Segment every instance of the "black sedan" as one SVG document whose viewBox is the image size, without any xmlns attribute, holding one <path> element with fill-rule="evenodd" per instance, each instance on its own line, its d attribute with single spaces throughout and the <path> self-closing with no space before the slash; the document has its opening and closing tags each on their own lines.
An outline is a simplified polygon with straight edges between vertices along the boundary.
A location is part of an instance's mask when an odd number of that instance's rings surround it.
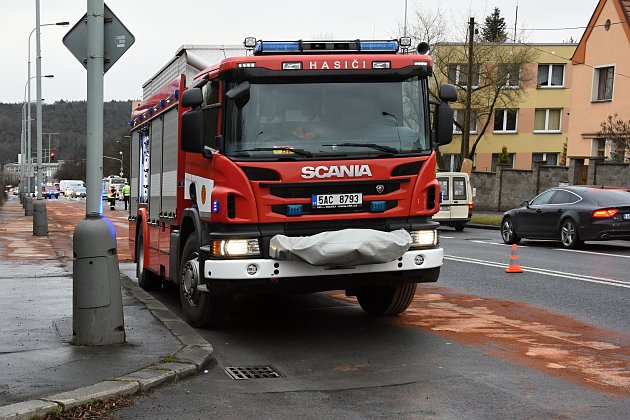
<svg viewBox="0 0 630 420">
<path fill-rule="evenodd" d="M 522 238 L 533 239 L 560 240 L 564 248 L 577 248 L 585 241 L 597 241 L 617 239 L 630 239 L 630 192 L 620 189 L 610 189 L 582 186 L 550 188 L 530 201 L 524 201 L 519 208 L 509 210 L 504 213 L 501 226 L 502 239 L 507 244 L 518 244 Z"/>
</svg>

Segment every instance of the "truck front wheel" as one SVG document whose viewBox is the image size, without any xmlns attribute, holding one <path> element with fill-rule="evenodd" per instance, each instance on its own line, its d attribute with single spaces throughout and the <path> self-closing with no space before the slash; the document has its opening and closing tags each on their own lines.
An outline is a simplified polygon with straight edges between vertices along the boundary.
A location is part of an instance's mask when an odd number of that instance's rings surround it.
<svg viewBox="0 0 630 420">
<path fill-rule="evenodd" d="M 413 300 L 417 287 L 417 283 L 408 283 L 395 286 L 367 287 L 358 289 L 356 292 L 357 299 L 362 309 L 367 313 L 371 315 L 396 315 L 405 311 L 409 306 Z"/>
<path fill-rule="evenodd" d="M 199 291 L 197 287 L 201 284 L 202 268 L 199 261 L 199 248 L 197 238 L 193 232 L 188 238 L 183 249 L 179 283 L 180 299 L 184 316 L 187 322 L 194 327 L 203 328 L 209 328 L 218 327 L 224 324 L 230 309 L 232 300 L 232 296 L 213 296 L 206 292 Z"/>
</svg>

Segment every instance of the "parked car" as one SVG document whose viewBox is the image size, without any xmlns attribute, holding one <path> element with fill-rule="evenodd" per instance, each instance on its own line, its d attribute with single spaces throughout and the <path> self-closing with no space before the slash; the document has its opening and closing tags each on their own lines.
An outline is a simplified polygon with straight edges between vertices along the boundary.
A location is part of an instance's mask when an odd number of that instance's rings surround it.
<svg viewBox="0 0 630 420">
<path fill-rule="evenodd" d="M 464 172 L 438 172 L 436 176 L 440 186 L 440 210 L 431 219 L 437 221 L 442 225 L 454 227 L 456 231 L 462 231 L 467 223 L 472 218 L 473 200 L 473 191 L 468 174 Z"/>
<path fill-rule="evenodd" d="M 78 198 L 78 197 L 85 198 L 86 196 L 86 188 L 82 186 L 76 185 L 68 187 L 63 194 L 67 197 Z"/>
<path fill-rule="evenodd" d="M 502 240 L 507 244 L 518 244 L 522 238 L 536 239 L 559 240 L 564 248 L 578 248 L 585 241 L 599 241 L 617 239 L 630 239 L 630 192 L 623 189 L 611 189 L 583 186 L 573 186 L 569 187 L 556 187 L 545 191 L 530 201 L 524 201 L 519 208 L 509 210 L 504 213 L 501 225 Z"/>
<path fill-rule="evenodd" d="M 47 199 L 51 199 L 53 198 L 58 199 L 60 194 L 60 192 L 57 188 L 56 186 L 51 186 L 45 185 L 43 186 L 42 187 L 42 194 L 43 198 Z"/>
</svg>

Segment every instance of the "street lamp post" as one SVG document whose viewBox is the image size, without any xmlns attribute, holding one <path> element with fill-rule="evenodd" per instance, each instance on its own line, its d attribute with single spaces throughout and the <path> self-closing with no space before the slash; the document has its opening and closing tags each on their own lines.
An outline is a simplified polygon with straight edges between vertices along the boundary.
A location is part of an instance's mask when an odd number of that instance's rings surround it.
<svg viewBox="0 0 630 420">
<path fill-rule="evenodd" d="M 124 160 L 123 152 L 121 151 L 119 152 L 121 159 L 120 176 L 121 177 L 123 177 L 124 171 L 124 167 L 123 158 Z"/>
<path fill-rule="evenodd" d="M 48 221 L 46 213 L 46 205 L 42 198 L 42 193 L 41 186 L 43 177 L 42 156 L 42 116 L 41 73 L 41 39 L 40 34 L 41 30 L 40 15 L 40 0 L 35 0 L 36 14 L 36 25 L 35 29 L 36 37 L 36 76 L 37 86 L 36 90 L 37 100 L 36 112 L 37 116 L 37 168 L 36 185 L 37 199 L 33 206 L 33 234 L 36 236 L 48 236 Z M 29 36 L 29 111 L 30 109 L 30 34 Z M 65 26 L 66 22 L 60 22 L 60 26 Z"/>
<path fill-rule="evenodd" d="M 31 101 L 31 95 L 30 80 L 35 77 L 31 77 L 31 60 L 30 55 L 31 37 L 39 28 L 47 26 L 68 26 L 70 22 L 60 22 L 43 24 L 39 24 L 39 3 L 37 0 L 36 7 L 36 26 L 30 33 L 28 39 L 28 64 L 27 68 L 28 74 L 27 84 L 28 88 L 27 115 L 27 156 L 30 165 L 31 149 L 31 109 L 30 105 Z M 28 191 L 30 192 L 30 177 L 29 175 L 27 182 Z M 39 31 L 36 37 L 39 38 Z"/>
<path fill-rule="evenodd" d="M 27 108 L 31 108 L 27 104 L 27 87 L 31 79 L 35 78 L 37 76 L 31 76 L 24 85 L 24 99 L 22 113 L 22 133 L 21 140 L 22 138 L 21 150 L 22 156 L 21 163 L 22 185 L 22 193 L 30 193 L 30 182 L 31 162 L 30 131 L 28 134 L 28 146 L 27 143 L 27 124 L 30 125 L 30 118 L 27 122 Z M 45 78 L 54 78 L 53 74 L 41 76 Z"/>
<path fill-rule="evenodd" d="M 123 166 L 123 160 L 118 158 L 106 156 L 103 156 L 103 158 L 111 159 L 120 162 L 120 168 L 121 175 L 120 175 L 122 178 Z M 121 156 L 122 159 L 122 152 L 120 152 Z"/>
</svg>

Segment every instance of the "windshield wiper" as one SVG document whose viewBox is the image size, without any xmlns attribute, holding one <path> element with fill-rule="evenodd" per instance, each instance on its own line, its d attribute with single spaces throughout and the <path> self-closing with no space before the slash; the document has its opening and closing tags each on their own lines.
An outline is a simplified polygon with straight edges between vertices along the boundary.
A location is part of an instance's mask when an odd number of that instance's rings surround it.
<svg viewBox="0 0 630 420">
<path fill-rule="evenodd" d="M 397 149 L 389 146 L 381 145 L 373 143 L 337 143 L 335 144 L 322 144 L 322 146 L 341 147 L 359 147 L 370 148 L 387 153 L 398 154 L 399 152 Z"/>
<path fill-rule="evenodd" d="M 309 157 L 313 157 L 313 154 L 311 152 L 301 149 L 297 149 L 289 147 L 256 147 L 256 148 L 236 150 L 234 152 L 239 152 L 262 151 L 274 151 L 278 150 L 282 151 L 286 151 L 297 154 L 297 155 Z M 283 156 L 286 157 L 286 155 Z"/>
</svg>

